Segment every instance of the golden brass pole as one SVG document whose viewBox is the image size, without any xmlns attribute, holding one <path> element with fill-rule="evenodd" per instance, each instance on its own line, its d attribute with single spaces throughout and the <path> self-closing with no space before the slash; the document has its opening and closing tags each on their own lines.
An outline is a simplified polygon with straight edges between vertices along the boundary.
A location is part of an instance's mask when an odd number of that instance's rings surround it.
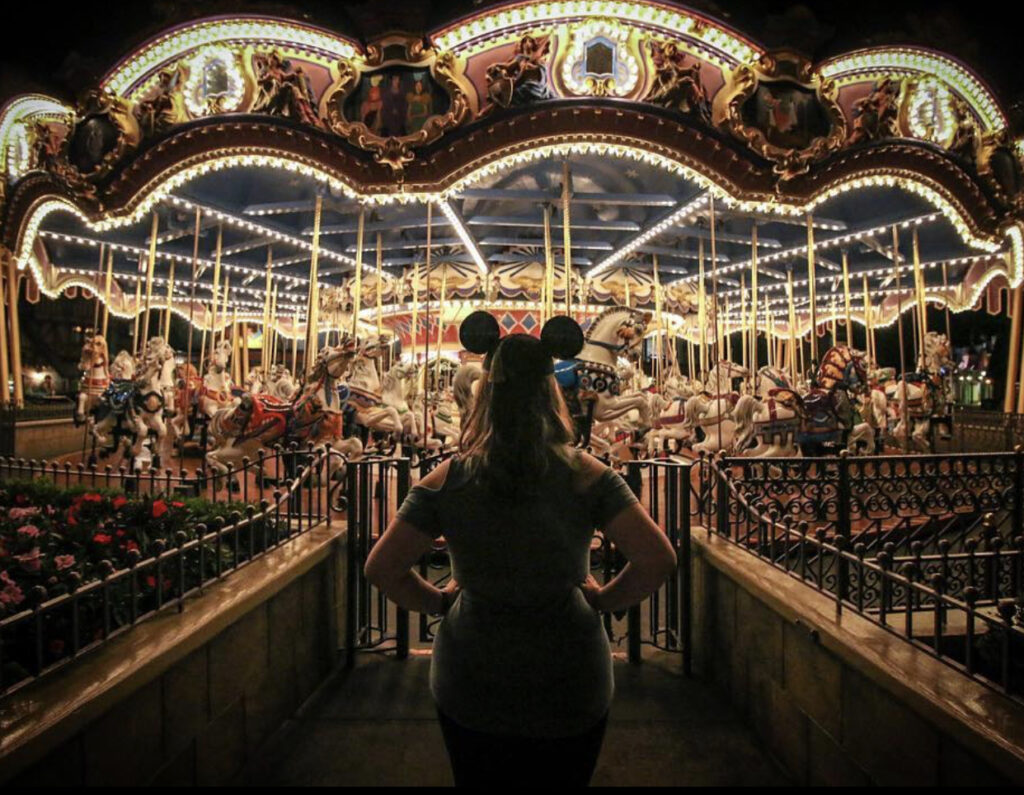
<svg viewBox="0 0 1024 795">
<path fill-rule="evenodd" d="M 915 226 L 912 233 L 913 255 L 913 262 L 915 281 L 915 289 L 917 300 L 920 330 L 920 342 L 919 355 L 923 360 L 924 354 L 924 345 L 928 330 L 926 308 L 926 288 L 920 258 L 918 230 Z"/>
<path fill-rule="evenodd" d="M 544 231 L 544 250 L 545 254 L 544 275 L 544 283 L 541 324 L 542 324 L 553 315 L 553 308 L 554 300 L 553 296 L 554 278 L 554 258 L 551 233 L 551 217 L 552 209 L 550 204 L 545 204 L 543 209 Z"/>
<path fill-rule="evenodd" d="M 848 253 L 844 250 L 842 254 L 843 281 L 844 285 L 845 315 L 845 328 L 847 345 L 853 349 L 854 343 L 852 331 L 851 307 L 851 303 L 848 262 Z"/>
<path fill-rule="evenodd" d="M 892 228 L 893 242 L 893 257 L 895 273 L 897 304 L 897 321 L 901 377 L 902 381 L 900 403 L 900 410 L 904 433 L 903 449 L 905 453 L 909 451 L 910 431 L 907 404 L 907 374 L 905 359 L 903 330 L 902 295 L 901 279 L 899 259 L 898 231 L 895 224 Z"/>
<path fill-rule="evenodd" d="M 709 218 L 711 253 L 712 286 L 716 336 L 715 341 L 715 354 L 714 359 L 716 364 L 722 357 L 723 346 L 722 342 L 721 317 L 718 288 L 716 233 L 715 205 L 713 193 L 709 193 Z"/>
<path fill-rule="evenodd" d="M 658 330 L 658 335 L 656 339 L 655 354 L 657 358 L 656 377 L 656 385 L 660 391 L 663 383 L 663 368 L 662 363 L 663 353 L 663 335 L 665 331 L 660 284 L 658 256 L 655 252 L 653 256 L 653 286 L 656 318 Z"/>
<path fill-rule="evenodd" d="M 698 321 L 700 338 L 699 347 L 700 379 L 704 380 L 707 375 L 707 323 L 705 273 L 704 251 L 703 238 L 699 238 L 698 243 L 698 266 L 699 276 L 698 299 Z"/>
<path fill-rule="evenodd" d="M 357 233 L 357 247 L 354 277 L 352 332 L 353 337 L 358 337 L 358 318 L 362 301 L 362 281 L 365 214 L 365 208 L 361 206 L 358 220 Z"/>
<path fill-rule="evenodd" d="M 101 242 L 99 252 L 99 259 L 97 269 L 97 276 L 94 290 L 92 290 L 94 299 L 94 315 L 91 334 L 95 335 L 99 333 L 99 322 L 101 303 L 99 288 L 100 279 L 104 271 L 104 264 L 105 244 Z"/>
<path fill-rule="evenodd" d="M 142 339 L 148 342 L 149 336 L 151 303 L 153 282 L 155 267 L 158 226 L 159 217 L 157 212 L 154 210 L 151 228 L 146 283 L 145 318 L 143 326 Z"/>
<path fill-rule="evenodd" d="M 430 272 L 432 256 L 432 202 L 427 202 L 427 230 L 425 266 L 426 274 L 426 308 L 424 365 L 423 369 L 424 375 L 424 388 L 423 427 L 425 433 L 428 426 L 429 387 L 427 376 L 429 365 L 429 341 L 430 331 L 429 327 L 430 309 Z"/>
<path fill-rule="evenodd" d="M 215 250 L 214 272 L 213 277 L 213 287 L 212 306 L 210 322 L 210 345 L 209 354 L 212 360 L 212 353 L 216 346 L 217 336 L 218 306 L 220 291 L 221 265 L 223 234 L 223 224 L 219 221 L 218 226 Z"/>
<path fill-rule="evenodd" d="M 11 256 L 4 250 L 0 250 L 0 302 L 0 404 L 5 405 L 11 402 L 10 383 L 9 352 L 6 315 L 8 298 L 7 293 L 7 270 L 5 260 Z"/>
<path fill-rule="evenodd" d="M 752 225 L 751 236 L 751 302 L 750 359 L 752 363 L 751 371 L 753 390 L 757 390 L 758 349 L 758 231 L 756 222 Z M 766 331 L 766 343 L 770 347 L 770 341 Z"/>
<path fill-rule="evenodd" d="M 382 293 L 383 271 L 382 236 L 378 231 L 376 239 L 376 267 L 377 271 L 375 279 L 376 281 L 376 302 L 377 324 L 377 334 L 378 338 L 382 337 L 383 328 L 382 325 Z"/>
<path fill-rule="evenodd" d="M 268 375 L 268 362 L 270 355 L 270 334 L 272 287 L 272 277 L 271 273 L 273 257 L 272 247 L 268 245 L 265 270 L 265 287 L 263 313 L 262 338 L 260 364 L 265 380 Z"/>
<path fill-rule="evenodd" d="M 307 372 L 312 367 L 318 353 L 319 337 L 319 303 L 320 305 L 318 274 L 320 235 L 323 198 L 318 194 L 315 200 L 310 272 L 309 303 L 307 314 L 307 323 L 304 360 L 304 368 Z M 362 219 L 362 207 L 359 214 Z"/>
<path fill-rule="evenodd" d="M 114 260 L 112 248 L 108 252 L 106 274 L 105 272 L 104 291 L 105 295 L 101 335 L 106 341 L 108 333 L 110 310 L 111 293 L 113 277 L 113 266 Z"/>
<path fill-rule="evenodd" d="M 807 225 L 807 249 L 808 279 L 810 306 L 811 334 L 810 339 L 810 351 L 812 360 L 817 364 L 819 360 L 819 356 L 817 340 L 816 282 L 815 254 L 814 247 L 815 246 L 813 220 L 812 216 L 809 212 L 806 219 Z"/>
<path fill-rule="evenodd" d="M 792 382 L 795 387 L 798 383 L 797 364 L 796 314 L 795 312 L 793 278 L 792 269 L 787 270 L 787 291 L 789 312 L 788 317 L 790 343 L 789 360 Z M 802 341 L 801 346 L 802 351 Z"/>
<path fill-rule="evenodd" d="M 163 335 L 165 342 L 169 344 L 169 338 L 171 326 L 173 299 L 173 292 L 175 280 L 175 261 L 173 258 L 170 263 L 167 290 L 167 303 L 165 315 L 165 322 Z"/>
<path fill-rule="evenodd" d="M 565 269 L 564 283 L 565 289 L 566 315 L 572 318 L 571 278 L 571 215 L 570 211 L 571 189 L 570 184 L 571 176 L 567 159 L 563 164 L 562 208 L 563 212 L 563 253 Z"/>
<path fill-rule="evenodd" d="M 1012 310 L 1012 317 L 1009 354 L 1007 364 L 1007 374 L 1003 412 L 1008 413 L 1013 413 L 1015 405 L 1015 388 L 1017 384 L 1021 343 L 1021 317 L 1024 310 L 1024 284 L 1020 284 L 1014 291 Z"/>
<path fill-rule="evenodd" d="M 136 274 L 136 289 L 134 307 L 133 334 L 132 340 L 133 348 L 133 354 L 137 357 L 141 350 L 139 343 L 140 320 L 142 312 L 142 280 L 141 276 L 143 265 L 142 255 L 140 253 L 139 263 Z"/>
<path fill-rule="evenodd" d="M 15 407 L 21 408 L 24 404 L 21 352 L 20 320 L 18 311 L 19 279 L 14 255 L 8 253 L 7 257 L 8 285 L 8 310 L 10 329 L 10 367 L 13 378 L 13 395 Z"/>
</svg>

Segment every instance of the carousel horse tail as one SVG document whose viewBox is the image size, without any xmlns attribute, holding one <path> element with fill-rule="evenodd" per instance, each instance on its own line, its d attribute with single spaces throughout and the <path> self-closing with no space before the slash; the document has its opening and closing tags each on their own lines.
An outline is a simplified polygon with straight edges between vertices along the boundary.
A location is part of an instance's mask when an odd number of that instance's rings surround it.
<svg viewBox="0 0 1024 795">
<path fill-rule="evenodd" d="M 742 449 L 753 434 L 754 427 L 753 418 L 756 411 L 760 406 L 760 401 L 752 395 L 742 395 L 738 400 L 734 409 L 733 418 L 736 424 L 736 437 L 734 442 L 736 449 Z"/>
</svg>

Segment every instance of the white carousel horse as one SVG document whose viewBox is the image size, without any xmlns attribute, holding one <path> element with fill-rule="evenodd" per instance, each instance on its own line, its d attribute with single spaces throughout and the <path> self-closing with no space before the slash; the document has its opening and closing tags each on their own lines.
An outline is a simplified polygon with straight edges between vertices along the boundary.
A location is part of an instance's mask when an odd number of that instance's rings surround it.
<svg viewBox="0 0 1024 795">
<path fill-rule="evenodd" d="M 685 421 L 689 427 L 699 427 L 705 432 L 705 440 L 692 446 L 694 453 L 715 451 L 732 448 L 736 426 L 732 411 L 740 396 L 732 388 L 732 379 L 747 377 L 748 369 L 723 359 L 712 368 L 705 383 L 705 391 L 690 398 L 685 404 Z"/>
<path fill-rule="evenodd" d="M 919 372 L 907 373 L 898 379 L 886 385 L 885 392 L 890 415 L 896 422 L 891 434 L 896 440 L 905 441 L 910 426 L 910 439 L 916 449 L 922 452 L 930 452 L 929 440 L 932 418 L 940 413 L 944 414 L 949 400 L 946 379 L 953 366 L 949 345 L 946 335 L 931 331 L 925 337 Z M 903 399 L 907 405 L 907 422 L 905 426 L 902 410 Z"/>
<path fill-rule="evenodd" d="M 132 354 L 125 350 L 122 350 L 118 352 L 110 366 L 110 374 L 111 380 L 129 380 L 135 377 L 136 366 L 136 362 Z"/>
<path fill-rule="evenodd" d="M 248 376 L 245 380 L 243 385 L 244 391 L 255 394 L 263 394 L 267 392 L 267 382 L 264 377 L 261 367 L 254 367 L 250 369 Z"/>
<path fill-rule="evenodd" d="M 107 388 L 91 411 L 90 423 L 90 431 L 97 445 L 111 452 L 117 445 L 119 436 L 126 438 L 136 436 L 143 433 L 144 429 L 129 395 L 134 395 L 134 387 L 131 382 L 134 377 L 136 366 L 134 357 L 127 350 L 120 350 L 110 365 L 110 382 Z M 130 446 L 126 444 L 126 452 Z"/>
<path fill-rule="evenodd" d="M 383 404 L 381 382 L 377 370 L 376 361 L 383 347 L 381 341 L 375 337 L 364 343 L 356 354 L 351 364 L 351 371 L 342 388 L 346 403 L 355 410 L 355 423 L 368 429 L 390 435 L 398 442 L 403 431 L 402 418 L 395 406 Z"/>
<path fill-rule="evenodd" d="M 282 364 L 275 364 L 271 369 L 268 383 L 266 388 L 268 393 L 276 397 L 287 400 L 294 398 L 299 390 L 299 386 L 295 382 L 289 369 Z"/>
<path fill-rule="evenodd" d="M 198 404 L 200 412 L 211 418 L 219 411 L 225 408 L 237 406 L 239 401 L 233 394 L 233 384 L 229 367 L 232 346 L 230 341 L 223 340 L 215 346 L 211 354 L 207 372 L 203 379 L 203 386 L 199 395 Z"/>
<path fill-rule="evenodd" d="M 758 370 L 756 381 L 756 395 L 741 395 L 737 401 L 734 413 L 736 424 L 734 447 L 738 455 L 749 457 L 797 456 L 800 452 L 795 439 L 800 426 L 797 392 L 791 384 L 787 373 L 781 369 L 764 366 Z M 752 439 L 757 443 L 752 447 L 748 446 Z"/>
<path fill-rule="evenodd" d="M 322 349 L 309 373 L 301 394 L 294 402 L 284 401 L 265 395 L 243 394 L 237 406 L 217 411 L 211 420 L 211 432 L 220 442 L 217 448 L 207 453 L 206 461 L 219 474 L 227 474 L 229 465 L 237 471 L 244 457 L 255 460 L 259 449 L 292 442 L 325 444 L 345 458 L 331 457 L 328 475 L 333 476 L 340 470 L 344 460 L 353 460 L 361 456 L 363 449 L 362 442 L 357 438 L 342 438 L 343 420 L 337 382 L 344 374 L 357 352 L 354 340 L 343 339 L 340 345 Z"/>
<path fill-rule="evenodd" d="M 173 351 L 160 339 L 158 344 L 148 345 L 138 375 L 134 374 L 130 353 L 120 352 L 111 369 L 113 375 L 129 375 L 129 378 L 115 378 L 102 397 L 96 413 L 101 417 L 93 426 L 93 432 L 98 444 L 111 451 L 117 446 L 119 436 L 131 440 L 124 448 L 135 459 L 137 467 L 149 461 L 158 467 L 161 445 L 168 431 L 163 417 L 166 362 L 168 355 L 173 366 Z M 151 434 L 155 439 L 145 450 L 143 446 Z"/>
<path fill-rule="evenodd" d="M 159 466 L 160 454 L 168 430 L 164 415 L 169 405 L 173 407 L 175 389 L 174 372 L 175 363 L 173 350 L 163 338 L 156 337 L 149 340 L 144 351 L 139 376 L 135 379 L 138 390 L 136 405 L 143 432 L 137 440 L 134 452 L 137 458 L 142 452 L 146 437 L 152 437 L 147 446 L 150 452 L 143 454 L 143 460 L 150 458 L 155 466 Z"/>
<path fill-rule="evenodd" d="M 459 416 L 463 419 L 468 418 L 472 410 L 476 395 L 482 382 L 483 371 L 481 365 L 475 362 L 467 362 L 460 365 L 453 379 L 452 386 L 452 394 L 458 409 Z"/>
<path fill-rule="evenodd" d="M 415 381 L 419 373 L 419 365 L 414 363 L 404 364 L 400 362 L 394 365 L 380 380 L 380 395 L 382 404 L 394 408 L 398 414 L 401 422 L 403 434 L 409 439 L 415 442 L 419 441 L 421 437 L 422 416 L 413 410 L 408 399 L 410 388 L 410 383 Z"/>
<path fill-rule="evenodd" d="M 441 437 L 445 448 L 451 449 L 457 447 L 461 432 L 461 418 L 458 405 L 451 391 L 446 390 L 432 398 L 433 406 L 432 416 L 434 436 Z"/>
<path fill-rule="evenodd" d="M 593 408 L 592 418 L 594 423 L 610 422 L 636 409 L 642 430 L 650 427 L 650 408 L 648 394 L 639 392 L 620 395 L 621 384 L 618 372 L 618 358 L 627 356 L 641 345 L 643 336 L 651 317 L 650 313 L 627 307 L 612 307 L 594 319 L 586 334 L 583 347 L 575 359 L 557 363 L 555 369 L 556 378 L 570 402 L 579 402 L 577 420 L 586 415 L 591 404 Z"/>
<path fill-rule="evenodd" d="M 667 449 L 669 443 L 678 445 L 692 438 L 693 432 L 692 426 L 686 423 L 685 407 L 686 401 L 702 390 L 700 383 L 676 374 L 666 379 L 660 392 L 652 392 L 650 398 L 650 409 L 653 419 L 652 428 L 645 437 L 648 455 L 653 456 Z"/>
<path fill-rule="evenodd" d="M 87 338 L 82 347 L 79 368 L 82 372 L 81 387 L 78 395 L 74 419 L 76 424 L 80 424 L 88 420 L 92 411 L 98 403 L 103 393 L 110 384 L 109 353 L 105 338 L 101 335 L 94 335 Z"/>
</svg>

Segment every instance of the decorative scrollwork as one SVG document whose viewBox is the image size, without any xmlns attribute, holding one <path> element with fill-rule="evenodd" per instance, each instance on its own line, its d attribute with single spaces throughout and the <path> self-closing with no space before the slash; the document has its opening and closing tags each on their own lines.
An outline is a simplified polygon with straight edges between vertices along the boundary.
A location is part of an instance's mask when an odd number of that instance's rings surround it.
<svg viewBox="0 0 1024 795">
<path fill-rule="evenodd" d="M 322 100 L 321 113 L 329 129 L 355 147 L 372 153 L 376 161 L 387 165 L 398 175 L 415 159 L 414 149 L 433 142 L 465 121 L 471 113 L 470 100 L 454 56 L 449 52 L 437 53 L 414 41 L 403 46 L 403 57 L 386 59 L 391 46 L 385 42 L 368 48 L 367 58 L 361 62 L 353 60 L 338 61 L 333 70 L 334 81 Z M 440 95 L 445 106 L 438 113 L 435 105 Z"/>
<path fill-rule="evenodd" d="M 838 85 L 812 74 L 810 62 L 787 53 L 774 56 L 763 56 L 759 68 L 742 65 L 733 70 L 730 85 L 716 96 L 714 107 L 714 121 L 762 156 L 774 163 L 773 170 L 783 182 L 810 171 L 810 165 L 842 147 L 846 136 L 845 119 L 838 103 Z"/>
</svg>

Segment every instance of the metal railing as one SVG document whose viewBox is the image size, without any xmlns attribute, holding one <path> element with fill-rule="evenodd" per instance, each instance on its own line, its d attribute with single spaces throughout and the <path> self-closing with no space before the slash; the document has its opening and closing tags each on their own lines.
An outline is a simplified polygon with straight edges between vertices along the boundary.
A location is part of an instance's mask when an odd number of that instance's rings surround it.
<svg viewBox="0 0 1024 795">
<path fill-rule="evenodd" d="M 751 484 L 744 479 L 749 470 L 732 459 L 701 460 L 700 513 L 709 534 L 717 535 L 833 600 L 838 614 L 849 609 L 970 677 L 1021 701 L 1024 694 L 1024 629 L 1019 623 L 1024 573 L 1024 528 L 1020 525 L 1021 457 L 1019 453 L 1006 456 L 951 456 L 943 466 L 924 461 L 924 473 L 914 468 L 918 457 L 898 464 L 888 457 L 856 459 L 760 460 L 762 467 L 781 467 L 784 474 L 774 496 L 764 497 L 767 480 Z M 966 505 L 976 507 L 989 498 L 978 490 L 1014 501 L 1004 506 L 1005 522 L 989 511 L 954 536 L 934 539 L 932 553 L 920 537 L 902 545 L 892 540 L 870 547 L 858 522 L 878 506 L 897 523 L 913 510 L 931 516 Z M 779 499 L 779 490 L 789 490 L 794 479 L 784 476 L 787 465 L 821 477 L 790 494 L 794 509 Z M 880 499 L 873 488 L 888 479 L 893 471 L 907 474 L 892 487 L 908 495 L 905 502 L 894 495 Z M 921 500 L 921 493 L 950 482 L 971 493 L 961 500 L 946 491 Z M 865 479 L 873 486 L 865 492 L 855 492 L 853 485 Z M 909 485 L 918 476 L 925 485 Z"/>
<path fill-rule="evenodd" d="M 1019 446 L 1024 445 L 1024 415 L 1020 414 L 970 408 L 954 407 L 953 418 L 953 437 L 947 445 L 957 452 L 984 451 L 1013 451 Z"/>
<path fill-rule="evenodd" d="M 399 658 L 408 656 L 411 643 L 409 612 L 395 607 L 363 577 L 363 565 L 411 486 L 412 471 L 407 459 L 368 459 L 348 464 L 348 542 L 346 659 L 351 666 L 358 651 L 394 651 Z M 691 615 L 689 549 L 691 510 L 682 495 L 691 493 L 691 464 L 659 461 L 632 463 L 627 474 L 631 487 L 662 527 L 677 551 L 678 571 L 643 604 L 626 611 L 624 626 L 616 615 L 606 614 L 603 621 L 613 643 L 626 642 L 629 660 L 640 663 L 643 644 L 682 655 L 684 670 L 689 674 Z M 610 541 L 598 531 L 592 546 L 591 571 L 600 582 L 609 582 L 626 563 Z M 419 563 L 419 574 L 439 588 L 444 586 L 452 574 L 446 545 L 442 537 Z M 442 619 L 419 615 L 418 643 L 427 644 L 433 641 L 435 625 Z M 417 468 L 420 479 L 448 455 L 423 460 Z"/>
<path fill-rule="evenodd" d="M 92 579 L 69 578 L 67 592 L 51 597 L 44 586 L 36 585 L 26 595 L 26 607 L 0 619 L 0 693 L 8 693 L 69 663 L 127 631 L 140 622 L 174 605 L 181 612 L 190 596 L 201 594 L 205 587 L 325 521 L 330 522 L 332 509 L 336 507 L 336 486 L 317 478 L 331 468 L 337 454 L 323 448 L 291 448 L 262 453 L 232 473 L 237 492 L 222 475 L 222 487 L 204 473 L 140 477 L 132 474 L 26 461 L 0 460 L 0 483 L 50 477 L 59 485 L 109 489 L 147 497 L 210 496 L 212 505 L 231 508 L 227 515 L 213 515 L 211 521 L 180 529 L 170 538 L 154 538 L 144 547 L 130 550 L 121 557 L 128 564 L 118 567 L 110 560 L 100 560 Z M 280 476 L 272 489 L 267 487 L 266 471 L 273 470 Z M 105 526 L 105 531 L 116 533 L 117 525 Z"/>
</svg>

